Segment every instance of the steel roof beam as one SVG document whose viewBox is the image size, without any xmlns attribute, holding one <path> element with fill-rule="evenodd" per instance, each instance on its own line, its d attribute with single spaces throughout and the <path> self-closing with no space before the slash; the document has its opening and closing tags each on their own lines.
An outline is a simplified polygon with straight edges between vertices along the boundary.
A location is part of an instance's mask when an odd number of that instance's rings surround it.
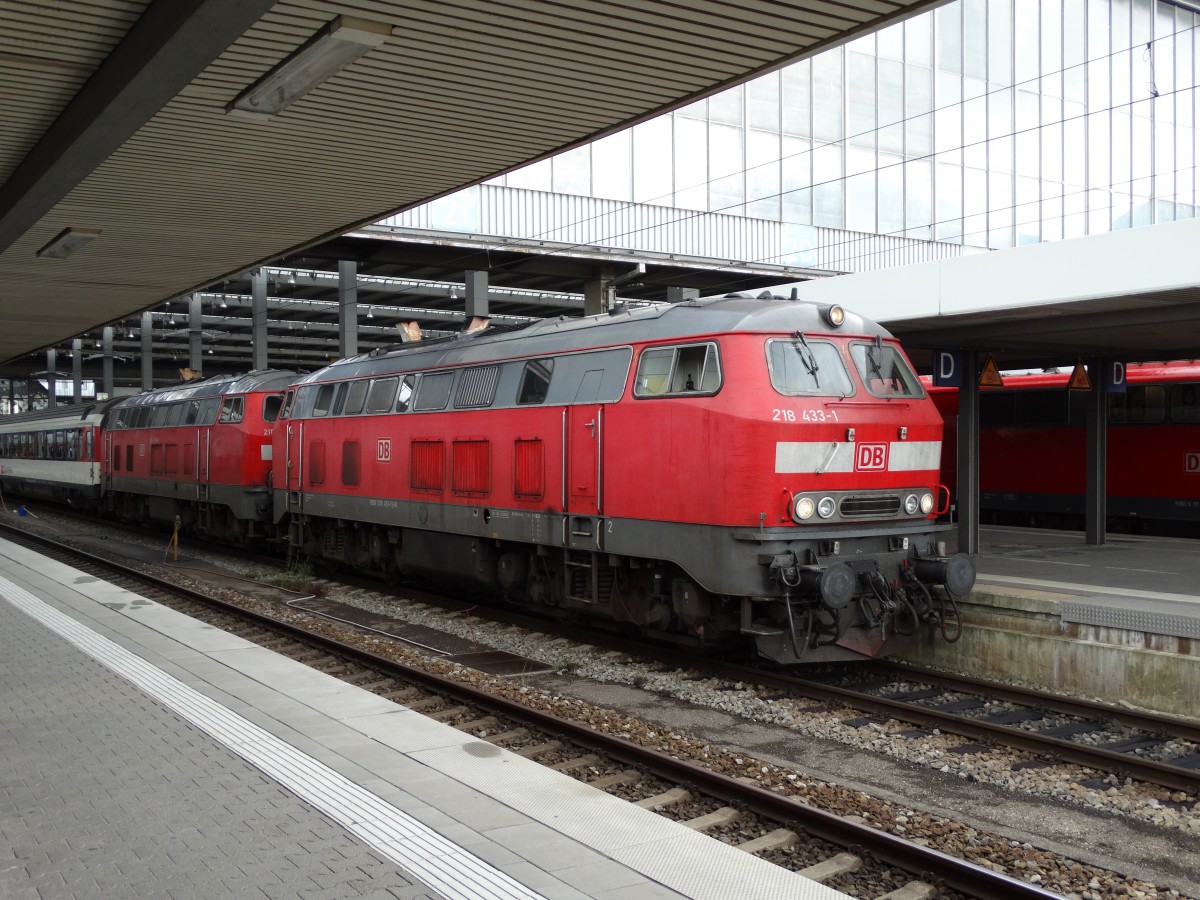
<svg viewBox="0 0 1200 900">
<path fill-rule="evenodd" d="M 274 0 L 159 0 L 151 4 L 0 188 L 0 253 L 12 245 L 202 72 L 267 11 L 275 5 Z"/>
</svg>

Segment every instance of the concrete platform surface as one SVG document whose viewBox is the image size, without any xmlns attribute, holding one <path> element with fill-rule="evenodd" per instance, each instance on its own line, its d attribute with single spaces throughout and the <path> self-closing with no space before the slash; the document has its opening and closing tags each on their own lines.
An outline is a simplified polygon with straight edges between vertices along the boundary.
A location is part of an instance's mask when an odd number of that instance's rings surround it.
<svg viewBox="0 0 1200 900">
<path fill-rule="evenodd" d="M 701 900 L 830 900 L 846 896 L 442 724 L 66 566 L 0 539 L 0 895 L 6 898 L 217 897 L 302 898 L 495 898 L 499 900 L 662 900 L 685 897 Z"/>
</svg>

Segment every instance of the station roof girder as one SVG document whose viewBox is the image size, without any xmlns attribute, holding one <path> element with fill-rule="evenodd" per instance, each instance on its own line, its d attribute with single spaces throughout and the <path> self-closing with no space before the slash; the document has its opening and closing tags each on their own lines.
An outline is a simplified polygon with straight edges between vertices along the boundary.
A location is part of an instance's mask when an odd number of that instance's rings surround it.
<svg viewBox="0 0 1200 900">
<path fill-rule="evenodd" d="M 844 0 L 838 3 L 755 0 L 690 4 L 648 0 L 580 4 L 563 0 L 457 0 L 416 6 L 396 0 L 350 0 L 335 11 L 391 26 L 386 40 L 268 120 L 248 120 L 227 112 L 231 101 L 301 46 L 334 17 L 322 0 L 103 0 L 56 6 L 0 0 L 0 118 L 0 266 L 1 362 L 221 281 L 357 227 L 643 120 L 933 5 L 939 0 Z M 98 230 L 95 240 L 65 259 L 38 258 L 35 252 L 68 228 Z"/>
</svg>

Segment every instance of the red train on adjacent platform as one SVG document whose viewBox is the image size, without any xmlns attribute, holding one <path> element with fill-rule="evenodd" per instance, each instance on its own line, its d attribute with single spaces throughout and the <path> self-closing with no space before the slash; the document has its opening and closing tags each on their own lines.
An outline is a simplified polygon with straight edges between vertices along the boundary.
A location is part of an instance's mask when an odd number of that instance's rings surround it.
<svg viewBox="0 0 1200 900">
<path fill-rule="evenodd" d="M 1004 386 L 980 391 L 980 510 L 985 521 L 1080 527 L 1085 507 L 1085 393 L 1069 390 L 1070 372 L 1004 375 Z M 1127 391 L 1107 395 L 1107 512 L 1115 524 L 1154 528 L 1195 526 L 1200 519 L 1200 362 L 1182 361 L 1128 365 L 1126 369 Z M 956 482 L 957 389 L 932 387 L 930 391 L 947 424 L 943 449 L 943 480 L 953 487 Z"/>
<path fill-rule="evenodd" d="M 126 518 L 180 519 L 185 528 L 226 538 L 285 541 L 310 557 L 385 576 L 450 580 L 564 617 L 610 622 L 692 646 L 754 645 L 760 655 L 783 664 L 890 654 L 922 627 L 942 628 L 975 579 L 969 558 L 946 551 L 947 526 L 936 523 L 942 419 L 893 338 L 875 324 L 832 308 L 774 298 L 732 296 L 576 319 L 559 318 L 512 330 L 493 327 L 349 358 L 307 375 L 265 372 L 153 391 L 109 405 L 101 427 L 98 503 Z"/>
</svg>

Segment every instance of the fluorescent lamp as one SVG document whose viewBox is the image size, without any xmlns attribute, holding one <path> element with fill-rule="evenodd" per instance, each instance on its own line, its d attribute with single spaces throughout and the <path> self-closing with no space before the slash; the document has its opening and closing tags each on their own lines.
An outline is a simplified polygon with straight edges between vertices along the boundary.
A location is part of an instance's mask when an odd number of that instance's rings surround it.
<svg viewBox="0 0 1200 900">
<path fill-rule="evenodd" d="M 391 34 L 392 27 L 384 23 L 341 15 L 324 26 L 304 44 L 228 104 L 225 112 L 239 117 L 263 120 L 270 118 L 379 44 Z"/>
<path fill-rule="evenodd" d="M 100 235 L 103 231 L 93 228 L 66 228 L 36 252 L 36 256 L 44 258 L 63 259 L 69 256 Z"/>
</svg>

